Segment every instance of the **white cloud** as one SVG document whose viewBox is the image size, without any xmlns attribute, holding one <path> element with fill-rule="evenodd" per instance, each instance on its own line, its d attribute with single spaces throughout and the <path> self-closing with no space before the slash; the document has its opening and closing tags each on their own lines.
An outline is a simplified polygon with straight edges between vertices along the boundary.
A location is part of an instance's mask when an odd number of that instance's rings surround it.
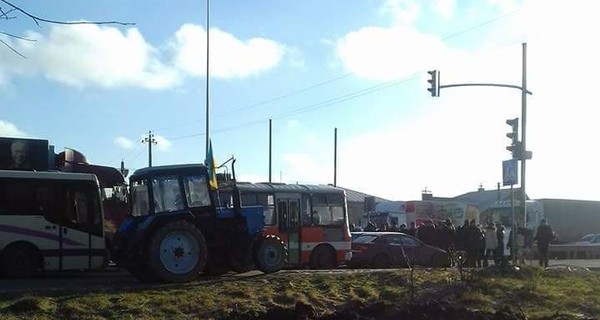
<svg viewBox="0 0 600 320">
<path fill-rule="evenodd" d="M 440 14 L 443 18 L 448 19 L 452 18 L 454 15 L 455 8 L 456 4 L 456 0 L 436 0 L 433 4 L 433 6 L 434 10 Z"/>
<path fill-rule="evenodd" d="M 115 137 L 114 143 L 118 146 L 124 149 L 128 150 L 132 149 L 135 145 L 135 143 L 131 140 L 121 136 L 120 136 L 116 138 Z"/>
<path fill-rule="evenodd" d="M 285 46 L 272 40 L 261 38 L 252 38 L 244 41 L 237 38 L 233 35 L 216 28 L 211 28 L 210 33 L 210 70 L 211 76 L 219 78 L 242 78 L 274 68 L 281 62 L 286 51 Z M 192 76 L 204 76 L 206 72 L 206 31 L 202 26 L 190 24 L 184 24 L 176 33 L 171 45 L 175 53 L 174 64 L 180 70 Z"/>
<path fill-rule="evenodd" d="M 422 33 L 413 28 L 404 26 L 396 26 L 391 28 L 373 27 L 364 27 L 357 31 L 351 32 L 337 41 L 337 53 L 346 69 L 358 76 L 373 80 L 387 81 L 400 78 L 425 69 L 431 67 L 432 61 L 449 60 L 457 55 L 457 51 L 444 45 L 440 38 L 433 35 Z"/>
<path fill-rule="evenodd" d="M 283 181 L 288 183 L 315 184 L 322 184 L 327 181 L 333 182 L 333 164 L 324 164 L 320 162 L 320 160 L 309 154 L 303 153 L 287 153 L 282 156 L 284 165 L 282 175 L 283 173 Z"/>
<path fill-rule="evenodd" d="M 19 129 L 12 123 L 6 121 L 0 120 L 0 136 L 9 137 L 25 137 L 29 136 L 26 133 Z"/>
<path fill-rule="evenodd" d="M 287 121 L 287 127 L 290 128 L 295 128 L 299 126 L 299 121 L 294 119 L 293 119 Z"/>
<path fill-rule="evenodd" d="M 520 8 L 522 4 L 521 1 L 517 0 L 487 0 L 487 2 L 491 5 L 495 6 L 500 9 L 501 12 L 505 13 L 509 12 L 514 11 Z"/>
<path fill-rule="evenodd" d="M 180 80 L 178 74 L 167 66 L 160 62 L 158 51 L 147 43 L 137 28 L 130 28 L 124 31 L 114 27 L 91 25 L 73 25 L 71 26 L 52 26 L 47 35 L 31 32 L 27 33 L 27 38 L 36 39 L 36 42 L 20 42 L 16 48 L 28 58 L 23 62 L 30 66 L 29 70 L 42 73 L 48 78 L 65 84 L 78 87 L 93 86 L 107 87 L 128 86 L 136 86 L 153 89 L 167 88 L 177 85 Z"/>
<path fill-rule="evenodd" d="M 108 26 L 88 25 L 52 25 L 47 34 L 29 31 L 24 36 L 34 41 L 23 41 L 2 36 L 2 40 L 27 58 L 22 58 L 7 48 L 0 50 L 0 85 L 6 85 L 13 76 L 34 76 L 41 74 L 47 78 L 69 86 L 80 87 L 97 86 L 106 88 L 119 87 L 138 87 L 152 89 L 165 89 L 179 86 L 183 81 L 185 76 L 205 76 L 205 65 L 206 61 L 205 46 L 206 33 L 201 26 L 185 24 L 175 33 L 167 46 L 155 47 L 148 43 L 137 28 L 122 29 Z M 274 68 L 281 63 L 285 53 L 289 51 L 292 66 L 302 66 L 301 54 L 295 49 L 289 50 L 283 45 L 271 40 L 257 37 L 243 41 L 228 33 L 215 28 L 211 32 L 211 75 L 220 78 L 242 78 Z"/>
<path fill-rule="evenodd" d="M 167 151 L 171 148 L 172 144 L 172 142 L 171 142 L 164 137 L 159 135 L 154 135 L 154 136 L 156 143 L 156 148 L 161 151 Z"/>
<path fill-rule="evenodd" d="M 346 69 L 363 78 L 381 81 L 405 77 L 416 71 L 421 75 L 422 94 L 426 95 L 426 69 L 437 68 L 442 71 L 442 83 L 488 82 L 521 85 L 521 44 L 515 40 L 528 33 L 528 87 L 535 95 L 527 97 L 527 149 L 533 151 L 533 159 L 527 162 L 527 192 L 534 198 L 548 197 L 582 199 L 598 199 L 596 183 L 600 178 L 600 171 L 594 169 L 600 161 L 600 153 L 596 151 L 594 139 L 600 135 L 600 128 L 597 124 L 596 76 L 600 73 L 600 65 L 597 61 L 600 51 L 595 41 L 595 30 L 600 29 L 600 21 L 594 18 L 595 3 L 580 1 L 568 4 L 535 0 L 526 2 L 518 16 L 495 23 L 483 43 L 474 50 L 456 50 L 443 43 L 437 36 L 425 34 L 406 25 L 387 28 L 366 27 L 350 33 L 338 41 L 338 55 Z M 509 128 L 503 121 L 521 115 L 520 91 L 503 88 L 464 88 L 442 89 L 441 97 L 415 106 L 420 112 L 405 124 L 353 137 L 340 146 L 338 184 L 393 199 L 405 200 L 419 197 L 420 190 L 427 186 L 435 195 L 450 196 L 475 190 L 481 182 L 485 188 L 492 190 L 501 179 L 501 161 L 511 157 L 505 147 L 509 141 L 505 135 Z M 385 159 L 387 165 L 372 167 L 365 154 L 374 154 L 377 159 Z M 516 9 L 511 2 L 494 1 L 511 11 Z M 400 47 L 405 41 L 417 50 Z M 435 57 L 427 53 L 433 51 L 442 53 Z M 358 167 L 364 174 L 356 175 Z M 561 23 L 556 23 L 556 17 L 561 17 Z M 400 149 L 396 141 L 403 141 Z"/>
<path fill-rule="evenodd" d="M 381 13 L 391 15 L 396 24 L 405 25 L 410 25 L 420 16 L 421 8 L 417 2 L 413 0 L 385 0 L 383 4 L 380 9 Z"/>
</svg>

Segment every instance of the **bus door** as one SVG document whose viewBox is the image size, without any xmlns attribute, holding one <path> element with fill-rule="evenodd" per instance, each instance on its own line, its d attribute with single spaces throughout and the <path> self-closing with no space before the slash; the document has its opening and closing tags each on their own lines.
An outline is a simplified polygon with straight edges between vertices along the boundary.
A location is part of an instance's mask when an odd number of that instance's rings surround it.
<svg viewBox="0 0 600 320">
<path fill-rule="evenodd" d="M 299 264 L 301 246 L 300 245 L 300 195 L 287 195 L 281 196 L 277 195 L 277 209 L 279 225 L 279 229 L 282 233 L 287 235 L 288 261 L 291 264 Z"/>
<path fill-rule="evenodd" d="M 59 254 L 59 266 L 60 270 L 79 269 L 95 269 L 100 267 L 105 264 L 105 243 L 103 235 L 103 218 L 101 209 L 98 189 L 91 184 L 71 183 L 65 183 L 63 186 L 62 209 L 59 214 L 61 222 L 59 228 L 60 247 Z"/>
</svg>

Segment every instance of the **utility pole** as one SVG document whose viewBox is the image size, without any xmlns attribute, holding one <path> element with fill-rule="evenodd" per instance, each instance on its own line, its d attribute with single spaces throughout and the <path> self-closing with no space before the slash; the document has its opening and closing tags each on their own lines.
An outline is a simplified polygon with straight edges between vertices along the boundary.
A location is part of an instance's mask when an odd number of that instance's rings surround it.
<svg viewBox="0 0 600 320">
<path fill-rule="evenodd" d="M 142 138 L 142 143 L 147 143 L 148 145 L 148 166 L 151 167 L 152 167 L 152 145 L 156 145 L 157 143 L 156 138 L 155 140 L 154 136 L 150 130 L 148 133 L 148 136 L 143 139 Z"/>
<path fill-rule="evenodd" d="M 337 185 L 337 128 L 335 128 L 334 133 L 334 177 L 333 186 L 336 187 Z"/>
<path fill-rule="evenodd" d="M 205 103 L 206 103 L 205 109 L 206 125 L 206 132 L 205 159 L 207 159 L 209 151 L 210 137 L 209 133 L 210 133 L 209 127 L 210 123 L 209 100 L 210 97 L 209 92 L 209 81 L 210 75 L 209 77 L 210 72 L 209 65 L 209 38 L 210 16 L 210 0 L 206 0 L 206 61 L 206 99 Z"/>
<path fill-rule="evenodd" d="M 272 119 L 269 119 L 269 159 L 268 178 L 269 176 L 268 182 L 271 183 L 272 181 Z"/>
</svg>

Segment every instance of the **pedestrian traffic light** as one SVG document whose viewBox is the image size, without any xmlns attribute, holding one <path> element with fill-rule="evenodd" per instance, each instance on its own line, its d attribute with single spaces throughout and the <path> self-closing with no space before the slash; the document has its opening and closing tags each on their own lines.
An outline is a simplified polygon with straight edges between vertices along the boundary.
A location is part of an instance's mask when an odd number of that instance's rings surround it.
<svg viewBox="0 0 600 320">
<path fill-rule="evenodd" d="M 506 136 L 511 139 L 511 144 L 505 148 L 510 151 L 512 154 L 513 159 L 522 159 L 522 145 L 518 138 L 518 124 L 519 118 L 515 118 L 506 120 L 506 123 L 511 126 L 511 132 L 507 133 Z"/>
<path fill-rule="evenodd" d="M 430 86 L 427 90 L 430 92 L 432 97 L 439 97 L 439 80 L 440 82 L 439 75 L 439 71 L 435 70 L 434 70 L 426 72 L 430 75 L 431 79 L 427 80 L 430 85 Z"/>
</svg>

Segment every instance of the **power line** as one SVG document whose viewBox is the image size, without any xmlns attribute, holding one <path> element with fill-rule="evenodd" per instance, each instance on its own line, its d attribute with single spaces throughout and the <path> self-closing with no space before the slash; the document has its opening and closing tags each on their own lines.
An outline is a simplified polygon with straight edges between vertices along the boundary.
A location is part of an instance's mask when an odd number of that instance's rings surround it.
<svg viewBox="0 0 600 320">
<path fill-rule="evenodd" d="M 262 101 L 244 106 L 215 115 L 215 117 L 221 117 L 244 110 L 250 109 L 294 96 L 319 87 L 350 77 L 354 75 L 354 73 L 350 72 L 297 90 Z M 454 33 L 445 36 L 441 38 L 442 42 L 458 36 L 493 23 L 506 18 L 521 11 L 522 10 L 515 10 L 493 19 L 485 21 Z M 195 121 L 154 129 L 154 131 L 164 131 L 202 122 L 205 120 L 195 120 Z"/>
<path fill-rule="evenodd" d="M 390 81 L 373 86 L 357 91 L 316 103 L 286 112 L 270 117 L 266 117 L 259 119 L 232 126 L 211 131 L 215 133 L 238 129 L 262 123 L 269 119 L 280 119 L 312 111 L 337 104 L 363 96 L 378 91 L 394 86 L 395 86 L 418 77 L 419 72 L 403 79 Z M 202 136 L 206 133 L 197 133 L 195 134 L 186 135 L 170 138 L 167 140 L 176 140 L 194 137 Z"/>
</svg>

